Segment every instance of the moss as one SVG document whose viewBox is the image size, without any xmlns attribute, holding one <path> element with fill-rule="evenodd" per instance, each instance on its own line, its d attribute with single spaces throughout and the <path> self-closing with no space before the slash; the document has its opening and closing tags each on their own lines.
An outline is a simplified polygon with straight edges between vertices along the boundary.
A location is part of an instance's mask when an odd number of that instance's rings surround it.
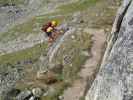
<svg viewBox="0 0 133 100">
<path fill-rule="evenodd" d="M 9 63 L 14 64 L 18 63 L 19 62 L 28 60 L 33 61 L 39 58 L 42 53 L 46 53 L 46 51 L 45 51 L 47 47 L 47 44 L 45 43 L 41 43 L 43 44 L 38 44 L 33 47 L 27 49 L 12 53 L 0 56 L 0 63 L 3 64 Z"/>
</svg>

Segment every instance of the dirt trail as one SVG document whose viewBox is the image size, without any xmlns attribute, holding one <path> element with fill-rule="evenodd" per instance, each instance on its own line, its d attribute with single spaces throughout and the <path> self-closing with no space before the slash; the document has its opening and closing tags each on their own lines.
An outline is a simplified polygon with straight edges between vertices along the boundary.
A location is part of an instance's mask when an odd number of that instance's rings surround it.
<svg viewBox="0 0 133 100">
<path fill-rule="evenodd" d="M 98 65 L 100 61 L 103 54 L 102 53 L 104 49 L 105 41 L 106 43 L 106 38 L 105 33 L 103 29 L 88 29 L 89 32 L 93 35 L 93 39 L 94 43 L 92 48 L 91 50 L 91 54 L 92 54 L 91 58 L 89 58 L 83 66 L 83 67 L 79 73 L 79 75 L 81 78 L 77 80 L 75 80 L 72 86 L 72 87 L 69 88 L 65 91 L 63 97 L 65 98 L 62 100 L 80 100 L 80 96 L 81 97 L 83 96 L 88 85 L 87 80 L 91 78 L 91 80 L 93 76 L 94 77 L 96 71 L 99 67 Z"/>
</svg>

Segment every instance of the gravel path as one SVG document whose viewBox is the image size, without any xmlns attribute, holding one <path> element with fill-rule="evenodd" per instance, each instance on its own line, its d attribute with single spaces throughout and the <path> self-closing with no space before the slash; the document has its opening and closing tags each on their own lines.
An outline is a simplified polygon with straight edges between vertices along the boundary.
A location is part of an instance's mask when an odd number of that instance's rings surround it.
<svg viewBox="0 0 133 100">
<path fill-rule="evenodd" d="M 101 59 L 103 50 L 104 50 L 104 46 L 106 41 L 106 38 L 105 33 L 103 29 L 88 29 L 88 30 L 91 34 L 92 32 L 93 38 L 94 43 L 92 48 L 91 51 L 92 57 L 88 59 L 79 73 L 79 75 L 81 78 L 77 80 L 75 80 L 72 86 L 72 87 L 69 88 L 65 91 L 63 97 L 65 98 L 62 100 L 79 100 L 81 96 L 82 97 L 83 96 L 87 86 L 88 86 L 87 80 L 89 79 L 93 79 L 94 76 L 96 71 L 99 67 L 100 66 L 97 66 L 99 63 Z"/>
</svg>

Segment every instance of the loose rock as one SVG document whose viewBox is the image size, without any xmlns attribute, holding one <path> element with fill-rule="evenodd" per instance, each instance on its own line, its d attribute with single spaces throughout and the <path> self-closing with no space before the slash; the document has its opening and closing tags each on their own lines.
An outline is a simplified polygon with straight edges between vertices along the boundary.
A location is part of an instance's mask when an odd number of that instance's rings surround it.
<svg viewBox="0 0 133 100">
<path fill-rule="evenodd" d="M 33 90 L 32 88 L 32 92 L 35 97 L 39 97 L 42 96 L 43 92 L 42 89 L 38 88 L 34 88 Z"/>
</svg>

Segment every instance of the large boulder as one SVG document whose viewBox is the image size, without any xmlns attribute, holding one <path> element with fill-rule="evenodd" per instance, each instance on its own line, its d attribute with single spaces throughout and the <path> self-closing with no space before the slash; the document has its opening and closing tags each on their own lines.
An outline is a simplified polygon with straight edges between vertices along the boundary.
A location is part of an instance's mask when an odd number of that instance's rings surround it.
<svg viewBox="0 0 133 100">
<path fill-rule="evenodd" d="M 85 100 L 133 100 L 133 1 L 131 0 L 124 0 L 123 4 L 120 9 L 116 18 L 116 20 L 113 27 L 111 40 L 109 41 L 107 50 L 105 54 L 104 59 L 102 63 L 101 68 L 94 82 L 88 92 Z"/>
</svg>

